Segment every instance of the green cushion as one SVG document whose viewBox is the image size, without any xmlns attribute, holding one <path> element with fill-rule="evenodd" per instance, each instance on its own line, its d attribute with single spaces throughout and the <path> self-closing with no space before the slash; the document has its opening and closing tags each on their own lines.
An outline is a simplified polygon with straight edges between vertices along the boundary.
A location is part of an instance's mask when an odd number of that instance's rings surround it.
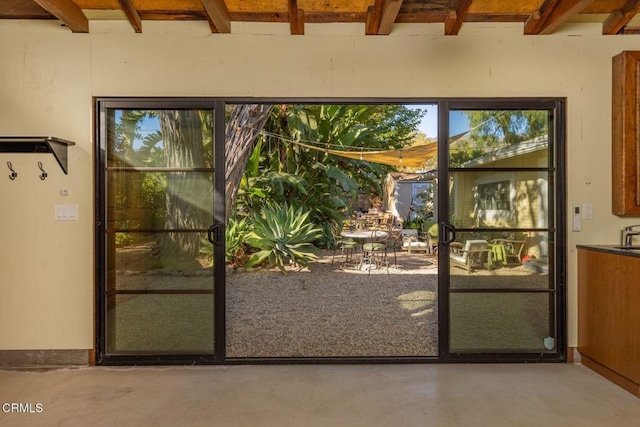
<svg viewBox="0 0 640 427">
<path fill-rule="evenodd" d="M 386 245 L 382 243 L 367 243 L 363 245 L 363 249 L 366 251 L 384 250 L 386 247 Z"/>
</svg>

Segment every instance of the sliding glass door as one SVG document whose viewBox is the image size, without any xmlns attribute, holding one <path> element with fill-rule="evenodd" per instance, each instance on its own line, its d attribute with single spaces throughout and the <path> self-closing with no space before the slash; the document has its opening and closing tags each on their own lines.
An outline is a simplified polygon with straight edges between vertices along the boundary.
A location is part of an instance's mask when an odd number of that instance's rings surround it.
<svg viewBox="0 0 640 427">
<path fill-rule="evenodd" d="M 441 194 L 449 201 L 443 205 L 441 275 L 446 282 L 448 306 L 447 330 L 442 331 L 448 343 L 448 357 L 468 360 L 477 357 L 491 359 L 512 358 L 555 358 L 564 353 L 564 322 L 557 321 L 565 298 L 557 266 L 562 263 L 559 234 L 563 227 L 562 216 L 557 210 L 559 164 L 556 143 L 562 116 L 561 104 L 551 101 L 547 103 L 522 101 L 515 106 L 513 102 L 451 103 L 447 113 L 449 135 L 445 149 L 448 153 L 440 173 Z"/>
<path fill-rule="evenodd" d="M 270 360 L 305 362 L 327 361 L 511 361 L 565 360 L 565 323 L 564 100 L 555 99 L 431 100 L 429 108 L 437 119 L 437 141 L 417 138 L 398 152 L 394 172 L 415 174 L 403 191 L 395 181 L 394 203 L 387 208 L 404 220 L 403 230 L 429 235 L 428 251 L 400 250 L 413 239 L 394 241 L 391 267 L 372 273 L 354 265 L 336 263 L 328 240 L 315 242 L 321 255 L 286 288 L 279 271 L 241 269 L 225 278 L 225 153 L 225 128 L 242 130 L 227 123 L 230 105 L 245 105 L 240 100 L 200 99 L 110 99 L 97 100 L 96 169 L 97 362 L 106 364 L 199 363 L 237 363 Z M 302 119 L 287 140 L 281 129 L 277 133 L 265 125 L 256 147 L 272 151 L 251 156 L 251 178 L 245 181 L 242 194 L 260 198 L 275 191 L 285 171 L 293 184 L 322 175 L 318 171 L 328 171 L 323 196 L 312 198 L 311 203 L 327 203 L 335 198 L 325 196 L 352 188 L 335 182 L 350 165 L 341 157 L 333 140 L 307 154 L 297 143 L 318 142 L 319 134 Z M 367 139 L 356 156 L 343 156 L 355 162 L 353 194 L 371 178 L 364 148 L 371 148 Z M 356 224 L 363 199 L 358 196 L 353 212 Z M 407 169 L 415 156 L 423 156 L 415 171 Z M 274 174 L 259 159 L 275 160 Z M 291 101 L 261 100 L 269 105 Z M 371 132 L 379 143 L 382 132 Z M 292 304 L 283 304 L 285 291 Z M 301 129 L 310 132 L 300 139 Z"/>
<path fill-rule="evenodd" d="M 103 356 L 200 355 L 213 360 L 216 349 L 214 327 L 215 256 L 218 250 L 210 241 L 218 234 L 214 224 L 214 205 L 221 202 L 215 197 L 214 110 L 209 109 L 154 105 L 152 109 L 145 109 L 143 102 L 131 107 L 121 100 L 100 103 L 101 133 L 100 178 L 102 186 L 99 192 L 103 216 L 98 236 L 104 249 L 101 274 L 102 352 Z"/>
</svg>

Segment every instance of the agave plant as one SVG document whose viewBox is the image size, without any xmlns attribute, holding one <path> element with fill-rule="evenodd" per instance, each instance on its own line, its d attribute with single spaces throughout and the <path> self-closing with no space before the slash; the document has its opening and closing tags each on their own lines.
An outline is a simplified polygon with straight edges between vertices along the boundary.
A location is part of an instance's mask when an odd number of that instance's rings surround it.
<svg viewBox="0 0 640 427">
<path fill-rule="evenodd" d="M 230 217 L 225 232 L 225 255 L 227 262 L 236 265 L 241 264 L 246 255 L 244 242 L 249 231 L 250 224 L 248 222 L 245 218 L 238 220 Z"/>
<path fill-rule="evenodd" d="M 321 236 L 321 230 L 308 220 L 310 212 L 301 207 L 297 209 L 287 204 L 280 205 L 273 203 L 268 203 L 261 212 L 255 213 L 251 218 L 253 225 L 253 231 L 247 235 L 247 241 L 250 246 L 260 249 L 250 259 L 246 266 L 250 267 L 266 263 L 270 266 L 276 266 L 286 275 L 285 265 L 290 262 L 302 266 L 308 266 L 310 261 L 315 261 L 317 257 L 314 252 L 315 248 L 312 243 Z"/>
</svg>

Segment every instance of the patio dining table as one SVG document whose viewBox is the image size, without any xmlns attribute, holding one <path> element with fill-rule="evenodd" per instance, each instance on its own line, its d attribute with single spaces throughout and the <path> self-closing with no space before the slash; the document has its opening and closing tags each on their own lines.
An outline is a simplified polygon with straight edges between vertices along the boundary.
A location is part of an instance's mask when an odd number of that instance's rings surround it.
<svg viewBox="0 0 640 427">
<path fill-rule="evenodd" d="M 367 239 L 372 239 L 374 231 L 376 233 L 376 237 L 385 238 L 388 236 L 388 232 L 381 230 L 377 229 L 373 230 L 347 230 L 342 230 L 341 235 L 343 237 L 353 239 L 357 244 L 359 253 L 360 253 L 359 261 L 356 266 L 359 270 L 363 265 L 363 245 Z"/>
</svg>

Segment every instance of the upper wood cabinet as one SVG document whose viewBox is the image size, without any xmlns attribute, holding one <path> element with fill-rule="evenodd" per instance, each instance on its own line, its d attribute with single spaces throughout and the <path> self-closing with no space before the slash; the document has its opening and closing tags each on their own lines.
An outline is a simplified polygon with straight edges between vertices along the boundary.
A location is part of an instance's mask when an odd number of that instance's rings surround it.
<svg viewBox="0 0 640 427">
<path fill-rule="evenodd" d="M 625 51 L 613 57 L 612 100 L 612 208 L 613 214 L 623 216 L 640 216 L 640 107 L 640 51 Z"/>
</svg>

